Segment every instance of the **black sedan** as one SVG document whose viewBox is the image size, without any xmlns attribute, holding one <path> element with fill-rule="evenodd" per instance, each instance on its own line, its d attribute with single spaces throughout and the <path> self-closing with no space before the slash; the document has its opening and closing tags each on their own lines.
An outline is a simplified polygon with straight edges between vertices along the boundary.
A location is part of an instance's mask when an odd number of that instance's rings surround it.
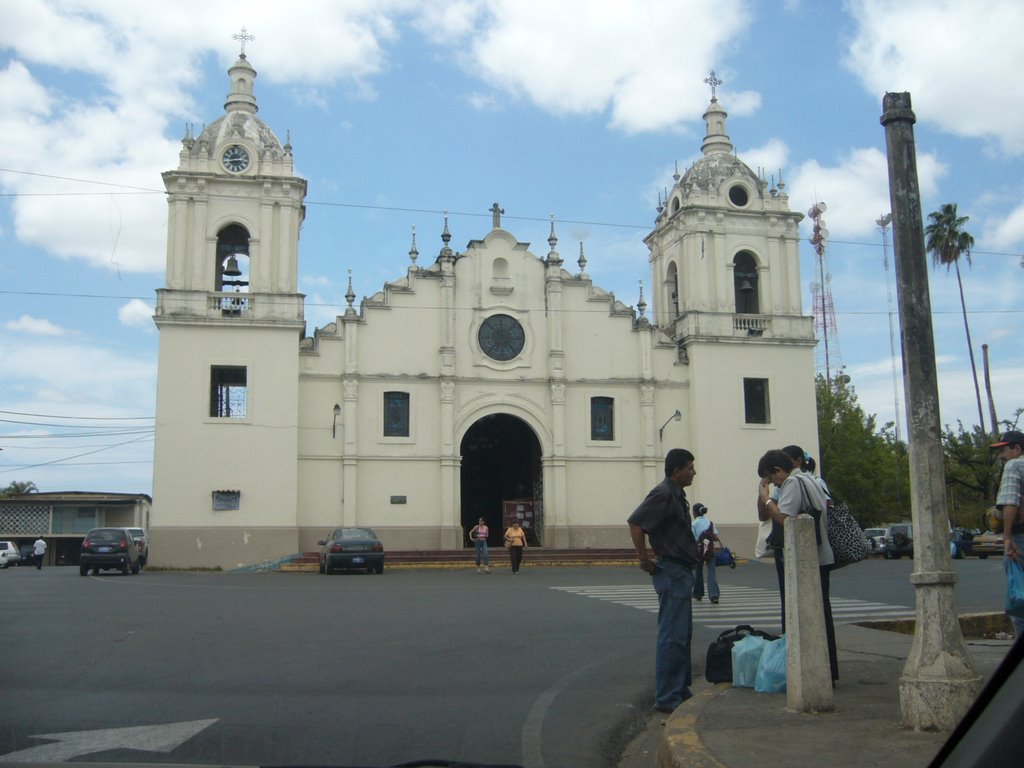
<svg viewBox="0 0 1024 768">
<path fill-rule="evenodd" d="M 141 568 L 140 555 L 138 544 L 126 528 L 97 528 L 89 531 L 82 542 L 80 558 L 80 575 L 86 576 L 91 569 L 97 576 L 101 570 L 120 570 L 123 575 L 138 574 Z"/>
<path fill-rule="evenodd" d="M 319 568 L 321 573 L 330 574 L 335 570 L 352 569 L 362 569 L 382 575 L 384 568 L 384 550 L 383 545 L 373 530 L 365 527 L 348 527 L 335 529 L 327 539 L 318 542 L 321 548 Z"/>
</svg>

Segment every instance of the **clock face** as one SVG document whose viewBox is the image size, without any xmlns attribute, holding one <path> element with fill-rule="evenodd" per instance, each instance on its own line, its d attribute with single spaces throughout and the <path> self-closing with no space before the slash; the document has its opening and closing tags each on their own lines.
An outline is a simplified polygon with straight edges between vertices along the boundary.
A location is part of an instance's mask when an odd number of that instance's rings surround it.
<svg viewBox="0 0 1024 768">
<path fill-rule="evenodd" d="M 250 160 L 248 151 L 243 147 L 236 145 L 232 145 L 226 149 L 223 155 L 222 160 L 224 166 L 229 172 L 240 173 L 248 168 Z"/>
<path fill-rule="evenodd" d="M 508 315 L 498 314 L 486 318 L 481 325 L 478 334 L 478 340 L 481 348 L 488 357 L 498 361 L 508 361 L 514 359 L 522 352 L 525 342 L 525 334 L 522 326 L 517 320 Z"/>
</svg>

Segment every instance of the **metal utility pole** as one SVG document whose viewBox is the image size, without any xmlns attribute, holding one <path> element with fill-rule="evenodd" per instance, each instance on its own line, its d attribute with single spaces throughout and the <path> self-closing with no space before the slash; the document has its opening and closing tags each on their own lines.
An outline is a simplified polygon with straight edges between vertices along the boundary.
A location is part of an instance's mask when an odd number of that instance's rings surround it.
<svg viewBox="0 0 1024 768">
<path fill-rule="evenodd" d="M 909 92 L 885 94 L 881 122 L 885 130 L 892 211 L 897 289 L 903 356 L 905 400 L 907 407 L 914 541 L 914 571 L 910 579 L 916 588 L 916 626 L 912 648 L 899 683 L 903 723 L 918 730 L 951 730 L 962 718 L 981 690 L 981 681 L 968 654 L 958 620 L 954 591 L 956 576 L 951 559 L 935 355 L 926 258 L 913 126 L 916 121 Z"/>
</svg>

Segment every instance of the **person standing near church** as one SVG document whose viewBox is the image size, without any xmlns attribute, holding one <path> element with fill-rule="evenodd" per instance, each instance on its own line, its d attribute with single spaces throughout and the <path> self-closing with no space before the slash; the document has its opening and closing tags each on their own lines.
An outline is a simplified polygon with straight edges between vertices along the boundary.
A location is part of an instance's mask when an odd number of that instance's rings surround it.
<svg viewBox="0 0 1024 768">
<path fill-rule="evenodd" d="M 693 597 L 699 601 L 703 600 L 705 590 L 704 571 L 706 565 L 707 575 L 707 592 L 712 604 L 719 604 L 720 592 L 716 574 L 715 547 L 720 541 L 714 524 L 707 516 L 708 510 L 705 505 L 698 503 L 692 506 L 693 519 L 692 527 L 694 536 L 698 544 L 699 561 L 695 570 L 695 581 L 693 589 Z"/>
<path fill-rule="evenodd" d="M 522 527 L 519 519 L 513 519 L 510 527 L 505 531 L 504 538 L 504 544 L 509 551 L 512 573 L 518 575 L 526 545 L 526 532 Z"/>
<path fill-rule="evenodd" d="M 640 567 L 650 575 L 659 601 L 658 624 L 655 660 L 655 709 L 668 714 L 691 697 L 692 669 L 691 649 L 692 631 L 692 594 L 695 568 L 698 564 L 697 544 L 692 529 L 689 506 L 684 489 L 692 483 L 695 476 L 694 455 L 686 449 L 671 449 L 666 456 L 664 466 L 665 479 L 652 489 L 627 520 L 631 538 L 638 556 Z M 647 547 L 648 540 L 655 557 L 650 556 Z"/>
<path fill-rule="evenodd" d="M 34 543 L 33 546 L 33 559 L 37 569 L 41 570 L 43 561 L 47 549 L 47 545 L 41 534 Z"/>
<path fill-rule="evenodd" d="M 1024 565 L 1024 520 L 1021 516 L 1022 494 L 1024 490 L 1024 433 L 1014 430 L 1003 433 L 998 442 L 991 444 L 991 448 L 999 448 L 998 458 L 1004 463 L 1002 476 L 995 506 L 1002 512 L 1004 544 L 1004 557 L 1015 560 Z M 1017 639 L 1024 637 L 1024 618 L 1011 616 Z"/>
<path fill-rule="evenodd" d="M 477 525 L 472 528 L 470 532 L 470 538 L 474 543 L 475 548 L 477 573 L 481 573 L 481 564 L 482 562 L 486 573 L 490 573 L 490 563 L 487 539 L 489 535 L 489 529 L 483 517 L 480 517 Z"/>
</svg>

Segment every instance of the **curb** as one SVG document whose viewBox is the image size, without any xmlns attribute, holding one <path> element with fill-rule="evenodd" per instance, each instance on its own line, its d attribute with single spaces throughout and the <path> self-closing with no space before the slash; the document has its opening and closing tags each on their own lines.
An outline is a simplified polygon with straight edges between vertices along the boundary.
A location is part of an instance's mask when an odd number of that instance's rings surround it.
<svg viewBox="0 0 1024 768">
<path fill-rule="evenodd" d="M 698 727 L 698 722 L 703 710 L 714 698 L 728 690 L 730 686 L 724 683 L 719 683 L 700 691 L 674 711 L 668 718 L 665 724 L 657 761 L 658 768 L 728 768 L 713 755 L 701 739 Z"/>
<path fill-rule="evenodd" d="M 1013 635 L 1013 628 L 1008 615 L 1003 612 L 986 612 L 959 614 L 959 621 L 962 633 L 965 638 L 976 638 L 1001 632 Z M 909 635 L 915 634 L 916 619 L 894 619 L 857 622 L 857 626 Z"/>
</svg>

